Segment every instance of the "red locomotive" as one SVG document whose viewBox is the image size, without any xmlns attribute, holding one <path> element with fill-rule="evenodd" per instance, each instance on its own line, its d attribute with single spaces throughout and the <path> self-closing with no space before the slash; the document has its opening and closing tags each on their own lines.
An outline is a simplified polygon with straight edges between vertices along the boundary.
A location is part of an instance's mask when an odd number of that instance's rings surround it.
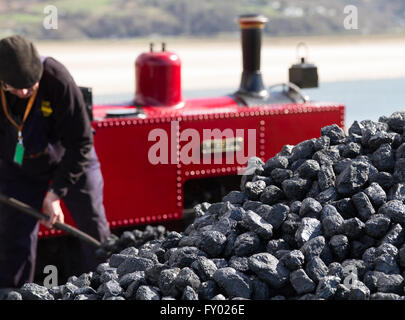
<svg viewBox="0 0 405 320">
<path fill-rule="evenodd" d="M 340 104 L 308 101 L 300 92 L 298 87 L 304 88 L 317 86 L 317 74 L 314 66 L 303 61 L 290 69 L 290 81 L 295 82 L 284 91 L 271 91 L 264 86 L 260 70 L 261 33 L 267 18 L 259 15 L 246 15 L 239 18 L 242 38 L 243 60 L 243 70 L 240 88 L 234 93 L 223 97 L 192 99 L 183 99 L 181 88 L 181 62 L 177 55 L 162 48 L 161 52 L 150 51 L 139 56 L 135 63 L 136 84 L 134 101 L 126 105 L 96 105 L 92 107 L 92 124 L 95 131 L 95 147 L 99 157 L 104 178 L 104 202 L 107 216 L 111 229 L 128 226 L 162 223 L 183 218 L 183 213 L 197 203 L 219 201 L 226 192 L 239 189 L 240 174 L 246 166 L 248 157 L 257 156 L 265 161 L 281 150 L 283 146 L 320 136 L 320 128 L 334 123 L 344 127 L 344 106 Z M 46 237 L 59 233 L 41 226 L 40 237 Z M 73 220 L 66 214 L 66 222 L 73 225 Z"/>
</svg>

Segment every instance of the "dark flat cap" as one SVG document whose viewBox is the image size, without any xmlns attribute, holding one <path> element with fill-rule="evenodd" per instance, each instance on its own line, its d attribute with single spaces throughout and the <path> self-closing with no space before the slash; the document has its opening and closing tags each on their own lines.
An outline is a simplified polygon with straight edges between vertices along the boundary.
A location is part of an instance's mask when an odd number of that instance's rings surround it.
<svg viewBox="0 0 405 320">
<path fill-rule="evenodd" d="M 42 61 L 38 52 L 33 43 L 21 36 L 16 35 L 14 36 L 7 37 L 0 40 L 0 80 L 18 89 L 29 88 L 39 81 L 42 75 L 43 69 Z"/>
</svg>

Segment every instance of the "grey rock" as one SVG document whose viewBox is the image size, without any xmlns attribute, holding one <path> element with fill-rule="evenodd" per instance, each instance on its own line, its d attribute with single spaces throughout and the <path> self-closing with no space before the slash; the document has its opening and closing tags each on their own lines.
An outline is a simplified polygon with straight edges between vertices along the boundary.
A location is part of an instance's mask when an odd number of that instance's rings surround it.
<svg viewBox="0 0 405 320">
<path fill-rule="evenodd" d="M 295 235 L 295 234 L 299 227 L 301 222 L 301 220 L 299 216 L 295 214 L 290 214 L 292 213 L 288 214 L 286 219 L 283 223 L 281 227 L 283 234 Z"/>
<path fill-rule="evenodd" d="M 242 208 L 247 211 L 247 210 L 251 210 L 257 212 L 257 209 L 264 204 L 261 203 L 263 202 L 257 201 L 248 200 L 243 203 L 243 207 Z"/>
<path fill-rule="evenodd" d="M 397 263 L 397 258 L 388 253 L 383 253 L 385 254 L 377 255 L 374 261 L 375 270 L 378 271 L 383 272 L 387 274 L 396 274 L 400 272 L 399 267 Z"/>
<path fill-rule="evenodd" d="M 304 199 L 306 194 L 309 190 L 311 186 L 311 182 L 310 180 L 304 179 L 297 177 L 292 177 L 294 178 L 284 180 L 282 183 L 282 190 L 283 190 L 286 197 L 291 200 L 300 200 Z"/>
<path fill-rule="evenodd" d="M 290 210 L 293 214 L 294 213 L 298 214 L 301 207 L 302 203 L 301 201 L 293 201 L 290 205 Z"/>
<path fill-rule="evenodd" d="M 185 268 L 181 269 L 177 275 L 176 280 L 175 278 L 174 283 L 177 289 L 182 292 L 187 286 L 191 286 L 194 290 L 198 290 L 198 286 L 199 287 L 201 282 L 199 278 L 192 269 L 188 267 L 183 267 Z"/>
<path fill-rule="evenodd" d="M 391 171 L 394 169 L 395 161 L 395 154 L 390 144 L 384 143 L 386 144 L 382 144 L 372 155 L 371 158 L 374 165 L 379 171 Z"/>
<path fill-rule="evenodd" d="M 317 177 L 318 173 L 320 170 L 320 166 L 318 162 L 314 160 L 310 159 L 311 160 L 307 160 L 302 164 L 300 166 L 297 170 L 297 172 L 301 178 L 306 179 L 313 179 Z"/>
<path fill-rule="evenodd" d="M 303 200 L 301 204 L 301 209 L 300 207 L 299 215 L 302 217 L 306 217 L 319 219 L 320 213 L 322 209 L 322 205 L 319 202 L 312 198 L 308 197 Z"/>
<path fill-rule="evenodd" d="M 382 187 L 377 183 L 376 182 L 372 182 L 369 187 L 364 190 L 364 192 L 368 197 L 372 203 L 377 209 L 387 201 L 387 197 L 386 193 Z"/>
<path fill-rule="evenodd" d="M 152 268 L 148 269 L 144 272 L 146 281 L 151 285 L 156 286 L 160 285 L 159 284 L 159 281 L 160 275 L 162 271 L 171 268 L 166 264 L 156 263 Z"/>
<path fill-rule="evenodd" d="M 273 255 L 278 251 L 281 250 L 289 250 L 289 247 L 287 243 L 284 239 L 272 239 L 274 240 L 269 240 L 269 241 L 266 248 L 267 252 L 268 252 Z"/>
<path fill-rule="evenodd" d="M 3 300 L 21 300 L 23 299 L 21 294 L 19 292 L 15 291 L 11 291 L 7 293 L 5 299 Z"/>
<path fill-rule="evenodd" d="M 320 138 L 316 139 L 316 141 L 314 143 L 314 149 L 317 151 L 324 149 L 325 149 L 329 148 L 330 144 L 330 138 L 326 136 L 321 136 Z"/>
<path fill-rule="evenodd" d="M 219 269 L 215 272 L 213 277 L 216 282 L 218 286 L 222 288 L 230 298 L 237 297 L 241 297 L 249 299 L 252 293 L 252 287 L 251 280 L 246 276 L 242 273 L 237 271 L 232 268 L 228 267 Z"/>
<path fill-rule="evenodd" d="M 326 299 L 324 300 L 332 299 L 335 294 L 337 290 L 337 288 L 340 283 L 341 279 L 337 277 L 333 276 L 326 276 L 321 279 L 320 280 L 317 286 L 316 291 L 316 295 L 321 298 Z"/>
<path fill-rule="evenodd" d="M 365 233 L 370 236 L 376 239 L 379 239 L 384 236 L 387 232 L 390 225 L 390 219 L 382 214 L 374 214 L 365 224 Z"/>
<path fill-rule="evenodd" d="M 317 175 L 319 187 L 321 191 L 324 191 L 329 188 L 334 186 L 336 178 L 332 165 L 321 165 L 321 169 L 318 173 L 318 177 Z"/>
<path fill-rule="evenodd" d="M 310 159 L 312 156 L 315 150 L 314 151 L 314 146 L 316 139 L 309 139 L 311 140 L 306 140 L 301 142 L 295 146 L 293 148 L 291 152 L 291 161 L 295 161 L 299 159 Z"/>
<path fill-rule="evenodd" d="M 336 187 L 338 192 L 344 196 L 350 196 L 361 190 L 362 187 L 366 184 L 368 180 L 369 170 L 369 165 L 365 163 L 361 162 L 356 162 L 358 163 L 353 162 L 348 166 L 346 168 L 343 172 L 340 173 L 336 179 Z"/>
<path fill-rule="evenodd" d="M 199 244 L 199 248 L 207 253 L 209 256 L 214 257 L 220 256 L 225 246 L 227 238 L 221 233 L 217 231 L 206 231 L 201 234 L 201 240 Z"/>
<path fill-rule="evenodd" d="M 235 241 L 234 246 L 234 253 L 238 256 L 248 256 L 253 254 L 257 252 L 260 247 L 260 240 L 256 233 L 252 232 L 247 232 L 238 236 Z"/>
<path fill-rule="evenodd" d="M 350 240 L 359 238 L 363 235 L 365 227 L 365 225 L 362 221 L 357 218 L 350 218 L 352 219 L 348 219 L 343 222 L 340 228 L 341 233 L 346 235 Z"/>
<path fill-rule="evenodd" d="M 329 246 L 334 256 L 336 257 L 337 261 L 342 261 L 347 257 L 350 252 L 350 246 L 348 238 L 344 235 L 334 235 L 329 242 Z"/>
<path fill-rule="evenodd" d="M 354 206 L 351 199 L 349 198 L 343 198 L 343 199 L 331 202 L 330 204 L 335 207 L 344 219 L 349 219 L 355 217 L 357 213 L 357 211 Z"/>
<path fill-rule="evenodd" d="M 119 284 L 122 288 L 126 290 L 130 284 L 134 282 L 135 281 L 140 281 L 140 280 L 145 278 L 145 272 L 141 271 L 137 271 L 132 273 L 126 274 L 119 278 Z"/>
<path fill-rule="evenodd" d="M 180 270 L 179 268 L 170 268 L 172 269 L 167 269 L 162 271 L 159 278 L 159 287 L 163 295 L 168 296 L 176 297 L 179 293 L 179 291 L 176 287 L 174 282 Z"/>
<path fill-rule="evenodd" d="M 265 217 L 264 218 L 267 222 L 271 224 L 273 228 L 273 230 L 275 230 L 279 229 L 282 224 L 287 219 L 289 211 L 289 207 L 283 204 L 277 204 L 273 206 L 272 206 Z"/>
<path fill-rule="evenodd" d="M 290 178 L 293 176 L 293 172 L 291 170 L 285 169 L 277 168 L 272 170 L 270 175 L 271 177 L 272 182 L 277 185 L 281 185 L 281 183 L 285 180 Z M 283 194 L 280 195 L 283 196 Z"/>
<path fill-rule="evenodd" d="M 284 255 L 283 256 L 280 260 L 281 264 L 282 263 L 291 271 L 298 270 L 296 269 L 302 268 L 303 264 L 304 264 L 305 258 L 304 254 L 299 250 L 292 250 L 294 251 L 290 251 Z"/>
<path fill-rule="evenodd" d="M 305 270 L 307 275 L 316 283 L 318 283 L 323 277 L 327 276 L 329 269 L 321 259 L 321 258 L 317 256 L 313 258 L 306 264 L 306 266 Z"/>
<path fill-rule="evenodd" d="M 336 301 L 337 300 L 348 300 L 349 298 L 350 293 L 350 289 L 348 288 L 343 284 L 339 284 L 337 287 L 337 289 L 334 297 Z"/>
<path fill-rule="evenodd" d="M 174 248 L 177 250 L 174 250 L 170 256 L 169 261 L 169 266 L 182 268 L 188 266 L 189 266 L 196 260 L 198 256 L 207 256 L 207 254 L 195 247 L 183 247 L 181 248 Z"/>
<path fill-rule="evenodd" d="M 249 268 L 262 280 L 269 284 L 273 288 L 281 288 L 287 283 L 289 275 L 289 270 L 276 258 L 272 255 L 268 253 L 259 253 L 252 255 L 249 259 Z"/>
<path fill-rule="evenodd" d="M 381 214 L 386 215 L 390 220 L 394 222 L 399 223 L 402 225 L 405 223 L 405 204 L 398 200 L 391 200 L 386 203 L 379 208 L 378 213 Z"/>
<path fill-rule="evenodd" d="M 23 300 L 54 300 L 53 296 L 50 294 L 47 288 L 34 283 L 26 283 L 19 289 L 19 293 L 21 294 Z"/>
<path fill-rule="evenodd" d="M 237 204 L 241 205 L 245 203 L 248 199 L 247 195 L 245 193 L 237 191 L 232 191 L 226 195 L 223 199 L 223 203 L 224 202 L 228 201 L 233 204 Z"/>
<path fill-rule="evenodd" d="M 394 184 L 394 179 L 392 175 L 388 172 L 378 172 L 376 173 L 370 174 L 369 179 L 370 183 L 377 183 L 385 190 L 389 190 Z"/>
<path fill-rule="evenodd" d="M 160 300 L 160 296 L 158 291 L 155 287 L 143 285 L 139 287 L 136 293 L 136 300 Z"/>
<path fill-rule="evenodd" d="M 188 286 L 184 289 L 181 299 L 182 300 L 198 300 L 198 295 L 192 287 Z"/>
<path fill-rule="evenodd" d="M 322 210 L 321 216 L 322 222 L 322 226 L 326 237 L 331 237 L 337 234 L 338 234 L 339 231 L 344 221 L 343 217 L 339 214 L 335 207 L 331 205 L 326 205 Z"/>
<path fill-rule="evenodd" d="M 128 257 L 121 263 L 117 269 L 117 272 L 120 276 L 124 274 L 131 273 L 137 271 L 144 271 L 148 269 L 153 267 L 154 263 L 152 260 L 146 258 L 138 257 Z"/>
<path fill-rule="evenodd" d="M 389 293 L 382 293 L 378 292 L 370 295 L 370 300 L 400 300 L 400 295 Z"/>
<path fill-rule="evenodd" d="M 342 154 L 343 157 L 350 158 L 354 158 L 361 154 L 362 149 L 361 144 L 353 142 L 347 143 L 344 147 Z"/>
<path fill-rule="evenodd" d="M 314 218 L 308 218 L 306 217 L 301 220 L 301 222 L 295 234 L 295 239 L 297 242 L 299 246 L 301 246 L 306 242 L 320 235 L 322 231 L 322 226 L 320 221 Z"/>
<path fill-rule="evenodd" d="M 313 280 L 310 279 L 303 269 L 298 269 L 290 274 L 290 282 L 293 287 L 297 293 L 297 294 L 302 295 L 304 294 L 313 292 L 315 290 L 316 286 Z"/>
<path fill-rule="evenodd" d="M 325 238 L 322 236 L 318 236 L 306 242 L 300 249 L 303 254 L 304 254 L 306 262 L 307 261 L 308 261 L 315 257 L 319 256 L 324 252 L 325 248 L 325 243 L 326 245 Z"/>
<path fill-rule="evenodd" d="M 400 248 L 399 253 L 399 263 L 402 268 L 405 268 L 405 245 L 404 245 Z"/>
<path fill-rule="evenodd" d="M 388 243 L 393 245 L 397 247 L 399 247 L 404 243 L 405 239 L 405 231 L 400 224 L 396 224 L 391 227 L 391 228 L 381 241 L 381 243 Z"/>
<path fill-rule="evenodd" d="M 233 256 L 229 261 L 229 266 L 237 271 L 241 272 L 246 273 L 249 271 L 249 264 L 248 257 L 243 257 Z"/>
<path fill-rule="evenodd" d="M 264 173 L 268 175 L 275 169 L 278 168 L 286 169 L 288 166 L 289 162 L 287 157 L 283 156 L 276 156 L 272 158 L 271 158 L 267 161 L 263 167 L 264 169 Z"/>
<path fill-rule="evenodd" d="M 210 280 L 217 269 L 217 267 L 213 261 L 205 257 L 201 256 L 200 255 L 191 265 L 191 266 L 195 271 L 199 277 L 202 281 L 206 281 Z"/>
<path fill-rule="evenodd" d="M 360 281 L 355 281 L 355 283 L 351 286 L 349 296 L 349 300 L 368 300 L 370 297 L 370 291 L 368 287 L 363 283 Z"/>
<path fill-rule="evenodd" d="M 270 224 L 256 213 L 250 210 L 249 209 L 243 219 L 244 224 L 248 227 L 250 231 L 254 232 L 260 237 L 266 240 L 270 239 L 272 237 L 273 233 L 273 228 L 271 224 Z"/>
<path fill-rule="evenodd" d="M 254 300 L 268 300 L 270 296 L 270 291 L 268 285 L 263 281 L 257 278 L 254 278 L 252 281 L 252 294 L 251 299 Z"/>
<path fill-rule="evenodd" d="M 380 274 L 380 277 L 378 277 L 377 282 L 377 288 L 378 292 L 385 293 L 391 293 L 401 295 L 403 294 L 404 280 L 404 279 L 401 275 L 397 274 L 393 274 L 389 275 L 385 274 Z"/>
<path fill-rule="evenodd" d="M 198 296 L 200 300 L 210 300 L 214 298 L 218 293 L 219 289 L 215 281 L 213 280 L 208 280 L 210 281 L 203 282 L 201 283 L 199 288 L 198 291 Z"/>
<path fill-rule="evenodd" d="M 330 187 L 319 193 L 319 194 L 314 198 L 322 204 L 324 204 L 329 203 L 338 199 L 339 197 L 335 188 L 336 187 Z"/>
<path fill-rule="evenodd" d="M 332 262 L 334 263 L 329 264 L 328 268 L 328 272 L 327 275 L 329 276 L 333 276 L 337 277 L 341 279 L 343 278 L 343 268 L 341 264 L 337 262 Z"/>
<path fill-rule="evenodd" d="M 265 189 L 266 188 L 266 184 L 264 181 L 260 180 L 253 182 L 247 182 L 245 186 L 245 192 L 250 200 L 258 200 L 262 193 Z"/>
<path fill-rule="evenodd" d="M 399 183 L 395 184 L 389 189 L 387 197 L 388 197 L 388 200 L 397 200 L 402 202 L 405 203 L 405 183 Z"/>
<path fill-rule="evenodd" d="M 214 262 L 214 263 L 217 267 L 217 269 L 224 268 L 224 267 L 228 267 L 228 263 L 226 259 L 222 258 L 215 258 L 210 260 L 213 262 Z"/>
<path fill-rule="evenodd" d="M 343 142 L 345 138 L 345 134 L 343 130 L 338 126 L 335 124 L 321 128 L 321 135 L 324 136 L 328 136 L 330 139 L 330 143 L 331 145 L 335 145 Z"/>
<path fill-rule="evenodd" d="M 367 195 L 363 192 L 360 192 L 354 195 L 353 195 L 351 199 L 352 199 L 353 203 L 357 210 L 359 218 L 364 222 L 366 222 L 375 212 L 373 205 L 372 205 L 370 200 Z"/>
<path fill-rule="evenodd" d="M 114 296 L 118 296 L 122 294 L 123 293 L 123 289 L 120 287 L 119 283 L 115 280 L 111 280 L 103 284 L 104 292 L 103 300 Z"/>
</svg>

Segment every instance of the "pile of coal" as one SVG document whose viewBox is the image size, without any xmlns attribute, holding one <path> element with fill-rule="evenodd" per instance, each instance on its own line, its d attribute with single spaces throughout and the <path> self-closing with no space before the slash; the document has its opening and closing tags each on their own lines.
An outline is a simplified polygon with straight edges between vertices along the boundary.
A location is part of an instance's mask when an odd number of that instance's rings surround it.
<svg viewBox="0 0 405 320">
<path fill-rule="evenodd" d="M 336 124 L 322 128 L 320 138 L 304 141 L 294 146 L 284 146 L 282 151 L 265 163 L 257 158 L 250 159 L 246 175 L 242 176 L 241 191 L 232 191 L 218 203 L 202 203 L 195 207 L 196 219 L 183 233 L 169 232 L 166 237 L 146 242 L 138 248 L 131 246 L 116 254 L 112 254 L 107 263 L 100 264 L 93 272 L 70 278 L 66 284 L 49 289 L 33 284 L 26 284 L 17 293 L 12 291 L 10 299 L 98 299 L 161 300 L 180 299 L 184 300 L 265 299 L 350 299 L 355 300 L 378 299 L 404 299 L 405 251 L 405 112 L 398 112 L 388 117 L 381 117 L 378 122 L 368 121 L 354 122 L 346 134 Z"/>
<path fill-rule="evenodd" d="M 122 232 L 120 236 L 112 234 L 103 242 L 102 241 L 101 248 L 97 249 L 96 254 L 101 258 L 108 259 L 113 253 L 118 253 L 125 249 L 125 248 L 132 247 L 138 248 L 144 244 L 149 241 L 158 239 L 162 239 L 166 236 L 168 232 L 164 226 L 162 225 L 155 226 L 147 225 L 144 230 L 138 229 L 127 231 Z"/>
</svg>

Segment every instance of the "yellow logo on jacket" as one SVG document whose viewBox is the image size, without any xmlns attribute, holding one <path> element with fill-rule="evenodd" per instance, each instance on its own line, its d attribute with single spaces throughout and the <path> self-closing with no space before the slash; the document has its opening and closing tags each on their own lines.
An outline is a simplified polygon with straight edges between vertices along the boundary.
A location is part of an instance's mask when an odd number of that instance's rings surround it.
<svg viewBox="0 0 405 320">
<path fill-rule="evenodd" d="M 53 110 L 50 105 L 50 101 L 43 100 L 41 106 L 41 110 L 44 116 L 44 117 L 48 117 L 52 114 Z"/>
</svg>

